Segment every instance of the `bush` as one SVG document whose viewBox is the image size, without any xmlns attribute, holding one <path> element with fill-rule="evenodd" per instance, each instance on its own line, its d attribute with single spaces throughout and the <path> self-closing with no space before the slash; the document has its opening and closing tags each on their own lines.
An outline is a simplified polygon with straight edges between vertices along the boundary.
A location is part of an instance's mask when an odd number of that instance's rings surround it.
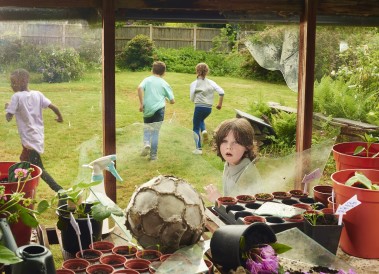
<svg viewBox="0 0 379 274">
<path fill-rule="evenodd" d="M 43 67 L 42 70 L 43 77 L 43 81 L 52 83 L 57 82 L 67 82 L 71 80 L 78 79 L 83 73 L 84 69 L 84 65 L 80 62 L 79 58 L 79 54 L 73 48 L 59 49 L 49 48 L 42 51 L 40 55 L 42 62 Z"/>
<path fill-rule="evenodd" d="M 138 35 L 131 39 L 127 44 L 122 52 L 117 57 L 117 64 L 120 68 L 129 69 L 132 71 L 142 70 L 147 68 L 151 68 L 153 61 L 153 57 L 155 49 L 154 43 L 147 36 L 143 35 Z"/>
<path fill-rule="evenodd" d="M 241 63 L 240 68 L 240 72 L 242 77 L 247 79 L 260 80 L 271 82 L 280 83 L 284 83 L 284 79 L 282 74 L 279 70 L 271 71 L 264 68 L 259 65 L 252 56 L 248 49 L 245 48 L 240 51 L 241 56 L 242 56 L 244 61 L 242 62 Z"/>
<path fill-rule="evenodd" d="M 185 47 L 187 48 L 176 49 L 160 48 L 156 50 L 156 54 L 155 59 L 162 61 L 166 63 L 167 69 L 169 71 L 181 73 L 190 73 L 195 74 L 195 68 L 198 63 L 203 62 L 207 63 L 210 69 L 210 75 L 219 76 L 239 76 L 239 65 L 242 60 L 241 56 L 236 53 L 232 53 L 228 54 L 212 52 L 207 52 L 200 50 L 195 50 L 191 47 Z"/>
</svg>

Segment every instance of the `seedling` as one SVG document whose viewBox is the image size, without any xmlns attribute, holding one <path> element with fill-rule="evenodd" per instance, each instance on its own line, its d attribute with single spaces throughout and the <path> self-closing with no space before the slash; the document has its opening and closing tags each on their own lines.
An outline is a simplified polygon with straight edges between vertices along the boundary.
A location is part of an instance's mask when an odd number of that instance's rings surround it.
<svg viewBox="0 0 379 274">
<path fill-rule="evenodd" d="M 365 151 L 366 151 L 366 157 L 371 157 L 370 156 L 369 154 L 370 146 L 374 143 L 379 142 L 379 137 L 373 136 L 372 134 L 368 134 L 366 133 L 363 135 L 357 135 L 362 138 L 363 141 L 367 143 L 367 148 L 363 146 L 357 146 L 355 150 L 354 151 L 353 155 L 357 155 Z M 375 154 L 370 158 L 374 158 L 378 156 L 379 154 L 379 152 Z"/>
</svg>

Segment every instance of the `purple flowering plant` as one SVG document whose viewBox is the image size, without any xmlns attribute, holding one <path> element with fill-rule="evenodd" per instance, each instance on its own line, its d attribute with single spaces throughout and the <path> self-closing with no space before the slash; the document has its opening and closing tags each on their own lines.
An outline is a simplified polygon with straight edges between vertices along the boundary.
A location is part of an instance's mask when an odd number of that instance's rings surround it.
<svg viewBox="0 0 379 274">
<path fill-rule="evenodd" d="M 291 249 L 291 247 L 283 244 L 277 243 L 265 244 L 254 246 L 246 251 L 245 247 L 245 241 L 244 237 L 241 237 L 240 242 L 240 246 L 241 250 L 245 250 L 242 254 L 242 257 L 245 261 L 246 268 L 251 274 L 266 273 L 284 273 L 283 269 L 279 263 L 279 259 L 277 255 L 285 252 Z"/>
</svg>

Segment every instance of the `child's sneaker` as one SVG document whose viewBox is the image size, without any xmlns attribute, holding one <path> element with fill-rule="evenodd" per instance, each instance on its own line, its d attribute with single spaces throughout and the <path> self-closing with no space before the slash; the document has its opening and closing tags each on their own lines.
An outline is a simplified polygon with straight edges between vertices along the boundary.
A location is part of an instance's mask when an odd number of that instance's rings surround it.
<svg viewBox="0 0 379 274">
<path fill-rule="evenodd" d="M 140 155 L 141 156 L 147 156 L 150 152 L 150 147 L 151 149 L 150 145 L 145 145 Z"/>
<path fill-rule="evenodd" d="M 205 129 L 204 131 L 203 129 L 202 134 L 203 141 L 207 141 L 209 136 L 208 137 L 208 133 Z"/>
<path fill-rule="evenodd" d="M 195 149 L 195 150 L 191 152 L 196 155 L 201 155 L 202 154 L 202 150 L 200 149 Z"/>
<path fill-rule="evenodd" d="M 150 155 L 150 161 L 156 161 L 158 159 L 157 156 L 158 155 Z"/>
</svg>

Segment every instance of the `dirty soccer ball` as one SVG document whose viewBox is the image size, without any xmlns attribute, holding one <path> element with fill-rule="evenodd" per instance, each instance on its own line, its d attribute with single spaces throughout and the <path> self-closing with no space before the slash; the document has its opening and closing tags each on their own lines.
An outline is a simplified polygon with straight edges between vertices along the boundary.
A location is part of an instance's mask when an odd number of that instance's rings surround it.
<svg viewBox="0 0 379 274">
<path fill-rule="evenodd" d="M 137 240 L 142 247 L 147 248 L 152 248 L 159 244 L 161 252 L 173 252 L 184 246 L 195 244 L 199 239 L 203 232 L 205 224 L 205 210 L 203 202 L 200 196 L 189 183 L 182 179 L 172 176 L 158 176 L 140 186 L 133 194 L 129 204 L 126 209 L 126 226 Z"/>
</svg>

